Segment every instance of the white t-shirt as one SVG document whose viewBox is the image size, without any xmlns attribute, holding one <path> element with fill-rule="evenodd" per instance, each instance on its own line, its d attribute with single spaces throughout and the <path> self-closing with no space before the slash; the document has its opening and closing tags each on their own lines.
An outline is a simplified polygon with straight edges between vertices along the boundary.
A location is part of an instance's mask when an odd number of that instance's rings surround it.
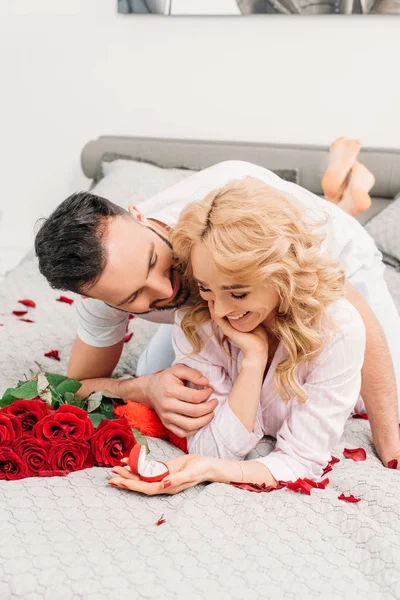
<svg viewBox="0 0 400 600">
<path fill-rule="evenodd" d="M 259 179 L 279 190 L 291 194 L 304 207 L 311 218 L 319 221 L 328 216 L 328 220 L 321 228 L 327 234 L 321 248 L 338 258 L 348 280 L 361 269 L 368 270 L 380 254 L 373 240 L 358 222 L 335 205 L 297 185 L 283 180 L 267 169 L 244 161 L 225 161 L 197 173 L 142 202 L 139 206 L 145 217 L 156 219 L 172 227 L 176 225 L 181 212 L 190 202 L 204 198 L 211 191 L 221 187 L 233 180 L 249 176 Z M 75 303 L 78 321 L 78 336 L 86 344 L 97 347 L 106 347 L 118 343 L 125 335 L 128 315 L 120 310 L 109 307 L 101 301 L 88 298 L 83 300 L 80 296 Z M 173 323 L 173 311 L 154 311 L 140 318 L 161 323 Z"/>
</svg>

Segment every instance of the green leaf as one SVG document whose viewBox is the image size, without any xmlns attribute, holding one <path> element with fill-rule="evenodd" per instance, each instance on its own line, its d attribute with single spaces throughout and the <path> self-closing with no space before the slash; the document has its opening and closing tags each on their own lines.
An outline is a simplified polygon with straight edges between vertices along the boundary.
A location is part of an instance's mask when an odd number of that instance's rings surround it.
<svg viewBox="0 0 400 600">
<path fill-rule="evenodd" d="M 89 413 L 88 415 L 94 426 L 96 428 L 99 424 L 104 418 L 104 417 L 101 413 L 93 412 L 94 413 Z"/>
<path fill-rule="evenodd" d="M 79 398 L 75 398 L 74 394 L 71 392 L 64 392 L 63 397 L 64 404 L 65 403 L 71 405 L 76 406 L 85 410 L 84 405 L 85 404 L 83 399 Z"/>
<path fill-rule="evenodd" d="M 103 401 L 100 406 L 100 411 L 104 418 L 111 420 L 114 420 L 116 417 L 114 412 L 114 408 L 112 402 L 105 402 Z"/>
<path fill-rule="evenodd" d="M 30 381 L 25 383 L 21 386 L 11 391 L 10 394 L 19 399 L 32 399 L 38 395 L 37 388 L 37 381 L 33 380 L 35 381 Z"/>
<path fill-rule="evenodd" d="M 74 379 L 70 378 L 66 378 L 66 379 L 56 386 L 55 386 L 58 393 L 62 394 L 66 392 L 70 392 L 74 394 L 79 390 L 82 384 L 78 381 Z"/>
<path fill-rule="evenodd" d="M 81 383 L 77 380 L 63 375 L 52 373 L 45 373 L 47 379 L 51 385 L 55 388 L 58 393 L 62 395 L 66 392 L 70 392 L 74 394 L 80 389 Z"/>
<path fill-rule="evenodd" d="M 90 413 L 95 411 L 101 405 L 102 401 L 102 392 L 98 391 L 97 391 L 93 393 L 87 398 L 87 411 Z"/>
<path fill-rule="evenodd" d="M 111 399 L 118 404 L 125 404 L 128 402 L 126 401 L 112 393 L 107 390 L 102 390 L 101 392 L 103 396 L 103 397 Z"/>
<path fill-rule="evenodd" d="M 45 375 L 47 379 L 52 386 L 56 387 L 62 382 L 68 378 L 67 376 L 45 372 Z"/>
<path fill-rule="evenodd" d="M 2 408 L 11 404 L 17 400 L 17 398 L 10 394 L 7 394 L 7 391 L 4 396 L 1 398 L 0 403 L 0 408 Z"/>
<path fill-rule="evenodd" d="M 148 455 L 150 453 L 150 451 L 146 437 L 138 430 L 136 428 L 132 427 L 132 431 L 133 433 L 137 443 L 140 444 L 145 445 L 147 452 Z"/>
</svg>

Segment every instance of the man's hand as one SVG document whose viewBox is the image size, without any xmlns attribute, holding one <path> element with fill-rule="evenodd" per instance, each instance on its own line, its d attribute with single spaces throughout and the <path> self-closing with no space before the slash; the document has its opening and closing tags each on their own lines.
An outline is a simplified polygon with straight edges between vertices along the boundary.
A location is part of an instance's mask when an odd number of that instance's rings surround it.
<svg viewBox="0 0 400 600">
<path fill-rule="evenodd" d="M 219 402 L 215 399 L 206 402 L 210 397 L 213 390 L 208 384 L 208 379 L 197 371 L 181 364 L 177 364 L 172 367 L 154 375 L 146 376 L 148 380 L 146 394 L 151 407 L 155 410 L 165 427 L 180 437 L 188 437 L 193 435 L 201 428 L 210 423 L 214 416 L 214 411 Z M 205 389 L 194 389 L 185 386 L 185 381 L 198 386 Z"/>
</svg>

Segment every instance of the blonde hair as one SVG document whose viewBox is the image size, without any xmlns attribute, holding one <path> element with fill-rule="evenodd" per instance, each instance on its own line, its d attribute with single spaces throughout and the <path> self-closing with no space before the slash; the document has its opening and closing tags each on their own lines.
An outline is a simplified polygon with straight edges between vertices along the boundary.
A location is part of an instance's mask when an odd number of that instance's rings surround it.
<svg viewBox="0 0 400 600">
<path fill-rule="evenodd" d="M 235 278 L 235 284 L 258 285 L 263 282 L 277 291 L 280 299 L 271 331 L 284 344 L 289 356 L 277 366 L 274 376 L 274 382 L 282 399 L 287 402 L 293 394 L 301 402 L 307 401 L 307 395 L 296 379 L 296 370 L 300 364 L 315 361 L 324 344 L 327 326 L 332 329 L 334 324 L 325 310 L 331 303 L 344 296 L 345 276 L 337 261 L 321 252 L 321 244 L 325 236 L 318 228 L 325 221 L 313 222 L 305 219 L 304 210 L 294 198 L 254 178 L 248 177 L 209 193 L 202 201 L 192 203 L 184 210 L 172 235 L 172 244 L 177 265 L 193 295 L 193 303 L 185 308 L 181 326 L 195 353 L 199 353 L 204 341 L 198 333 L 199 327 L 211 319 L 207 302 L 201 298 L 198 287 L 194 281 L 191 263 L 191 253 L 194 245 L 200 241 L 205 245 L 213 258 L 216 267 L 223 275 Z"/>
</svg>

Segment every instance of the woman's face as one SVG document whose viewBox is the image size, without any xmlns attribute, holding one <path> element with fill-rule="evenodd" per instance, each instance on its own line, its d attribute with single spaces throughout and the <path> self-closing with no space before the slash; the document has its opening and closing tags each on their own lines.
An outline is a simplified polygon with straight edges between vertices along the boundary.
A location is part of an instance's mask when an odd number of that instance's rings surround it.
<svg viewBox="0 0 400 600">
<path fill-rule="evenodd" d="M 228 278 L 220 273 L 217 269 L 208 250 L 202 242 L 198 242 L 193 248 L 191 255 L 191 260 L 194 279 L 199 288 L 201 297 L 207 301 L 214 300 L 214 311 L 217 317 L 226 318 L 235 329 L 244 332 L 249 332 L 253 330 L 260 324 L 267 326 L 272 323 L 279 301 L 278 293 L 266 284 L 247 286 L 238 283 L 232 278 Z"/>
</svg>

